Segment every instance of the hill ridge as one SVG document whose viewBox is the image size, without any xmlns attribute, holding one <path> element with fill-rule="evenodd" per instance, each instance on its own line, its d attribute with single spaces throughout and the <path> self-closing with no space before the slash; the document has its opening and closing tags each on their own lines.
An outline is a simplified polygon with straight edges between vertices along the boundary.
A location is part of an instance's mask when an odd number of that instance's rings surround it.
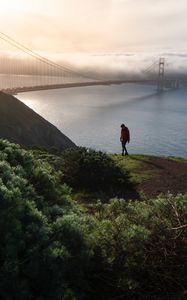
<svg viewBox="0 0 187 300">
<path fill-rule="evenodd" d="M 16 143 L 29 148 L 35 146 L 43 147 L 47 149 L 54 148 L 59 150 L 63 150 L 69 147 L 74 147 L 75 145 L 71 140 L 58 129 L 53 125 L 19 100 L 16 97 L 0 92 L 0 138 L 7 139 L 11 142 Z"/>
</svg>

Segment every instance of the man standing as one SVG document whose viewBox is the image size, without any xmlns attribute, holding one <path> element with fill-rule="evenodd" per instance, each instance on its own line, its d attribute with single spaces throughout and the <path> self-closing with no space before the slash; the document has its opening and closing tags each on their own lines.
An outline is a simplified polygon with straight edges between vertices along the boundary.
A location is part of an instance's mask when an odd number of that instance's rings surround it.
<svg viewBox="0 0 187 300">
<path fill-rule="evenodd" d="M 125 151 L 125 155 L 128 155 L 128 152 L 126 148 L 126 143 L 128 142 L 129 144 L 130 140 L 130 133 L 128 128 L 123 124 L 121 124 L 121 134 L 120 139 L 122 146 L 122 155 L 124 155 L 124 151 Z"/>
</svg>

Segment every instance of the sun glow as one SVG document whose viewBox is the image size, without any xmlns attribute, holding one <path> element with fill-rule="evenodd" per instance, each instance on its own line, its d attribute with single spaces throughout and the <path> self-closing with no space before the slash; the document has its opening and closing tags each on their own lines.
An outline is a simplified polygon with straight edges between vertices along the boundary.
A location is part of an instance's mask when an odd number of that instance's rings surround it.
<svg viewBox="0 0 187 300">
<path fill-rule="evenodd" d="M 12 14 L 21 12 L 29 10 L 30 6 L 27 1 L 21 0 L 0 0 L 0 9 L 1 13 Z"/>
</svg>

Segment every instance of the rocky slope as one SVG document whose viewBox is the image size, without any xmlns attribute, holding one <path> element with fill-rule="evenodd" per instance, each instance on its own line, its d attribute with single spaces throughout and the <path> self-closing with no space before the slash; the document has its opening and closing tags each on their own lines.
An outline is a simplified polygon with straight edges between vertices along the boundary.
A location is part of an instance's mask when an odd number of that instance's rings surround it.
<svg viewBox="0 0 187 300">
<path fill-rule="evenodd" d="M 10 95 L 0 92 L 0 138 L 7 139 L 12 142 L 20 144 L 26 147 L 40 146 L 48 149 L 53 148 L 60 150 L 65 149 L 69 147 L 74 147 L 75 145 L 72 141 L 53 125 L 39 115 L 20 101 L 14 97 Z"/>
</svg>

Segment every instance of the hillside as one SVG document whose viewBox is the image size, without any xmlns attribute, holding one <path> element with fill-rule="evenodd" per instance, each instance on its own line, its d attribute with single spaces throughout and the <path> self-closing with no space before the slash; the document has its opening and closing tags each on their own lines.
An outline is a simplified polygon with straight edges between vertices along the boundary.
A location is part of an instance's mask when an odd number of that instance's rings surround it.
<svg viewBox="0 0 187 300">
<path fill-rule="evenodd" d="M 62 133 L 53 125 L 32 110 L 20 101 L 11 95 L 0 92 L 0 138 L 7 139 L 12 142 L 17 143 L 26 147 L 40 146 L 48 149 L 53 148 L 60 150 L 75 146 L 75 144 L 66 136 Z"/>
<path fill-rule="evenodd" d="M 55 169 L 62 171 L 65 182 L 73 188 L 74 199 L 89 206 L 99 199 L 104 202 L 113 197 L 117 197 L 127 199 L 140 199 L 146 197 L 156 197 L 162 194 L 167 195 L 169 192 L 176 196 L 179 192 L 183 194 L 187 193 L 187 160 L 182 158 L 153 156 L 149 155 L 137 155 L 122 156 L 119 154 L 111 154 L 107 155 L 103 153 L 81 147 L 76 147 L 78 148 L 66 151 L 60 157 L 52 155 L 46 152 L 40 151 L 35 151 L 36 158 L 40 158 L 54 165 Z"/>
<path fill-rule="evenodd" d="M 131 155 L 124 158 L 119 155 L 111 155 L 112 159 L 118 164 L 120 168 L 124 169 L 130 172 L 131 181 L 136 185 L 136 193 L 142 193 L 149 197 L 153 197 L 157 196 L 162 193 L 166 194 L 169 192 L 175 195 L 178 193 L 187 193 L 187 160 L 181 158 L 169 157 L 162 157 L 146 155 Z"/>
<path fill-rule="evenodd" d="M 0 269 L 0 299 L 29 300 L 35 299 L 46 300 L 112 300 L 116 299 L 137 300 L 153 299 L 162 300 L 181 300 L 186 299 L 187 284 L 187 264 L 186 255 L 187 237 L 186 233 L 187 223 L 187 194 L 179 194 L 175 196 L 169 194 L 156 197 L 147 197 L 132 201 L 127 198 L 126 190 L 140 187 L 142 183 L 151 179 L 154 186 L 155 176 L 163 180 L 163 173 L 155 172 L 159 165 L 159 172 L 165 163 L 169 164 L 170 160 L 138 155 L 126 158 L 119 155 L 112 156 L 104 153 L 80 147 L 71 148 L 57 155 L 38 149 L 26 150 L 6 140 L 0 140 L 0 252 L 1 256 Z M 101 197 L 90 203 L 89 196 L 95 192 L 100 193 Z M 76 202 L 75 193 L 82 189 L 82 200 Z M 173 161 L 173 166 L 179 166 L 178 162 L 186 168 L 186 162 Z M 177 174 L 176 187 L 176 192 L 179 178 Z M 159 181 L 161 189 L 164 180 Z M 126 197 L 112 197 L 118 194 Z M 154 168 L 145 170 L 149 165 Z"/>
</svg>

